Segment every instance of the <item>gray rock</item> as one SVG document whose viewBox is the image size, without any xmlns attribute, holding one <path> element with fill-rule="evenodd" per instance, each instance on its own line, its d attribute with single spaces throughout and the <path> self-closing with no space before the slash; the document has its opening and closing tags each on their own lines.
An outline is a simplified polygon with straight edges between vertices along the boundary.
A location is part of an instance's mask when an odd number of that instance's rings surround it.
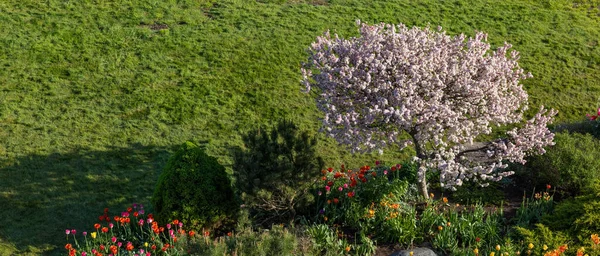
<svg viewBox="0 0 600 256">
<path fill-rule="evenodd" d="M 409 256 L 411 251 L 413 252 L 413 256 L 437 256 L 437 254 L 435 252 L 428 248 L 412 248 L 414 249 L 407 250 L 403 250 L 392 253 L 390 256 Z"/>
</svg>

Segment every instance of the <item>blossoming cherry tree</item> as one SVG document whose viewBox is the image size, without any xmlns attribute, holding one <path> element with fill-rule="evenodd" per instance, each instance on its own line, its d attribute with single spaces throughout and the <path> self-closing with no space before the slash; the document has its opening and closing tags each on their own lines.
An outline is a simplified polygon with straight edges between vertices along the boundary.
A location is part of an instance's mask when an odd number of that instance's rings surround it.
<svg viewBox="0 0 600 256">
<path fill-rule="evenodd" d="M 463 35 L 449 36 L 440 28 L 436 31 L 429 28 L 409 28 L 402 24 L 396 25 L 385 24 L 367 25 L 357 21 L 360 28 L 360 36 L 348 39 L 332 36 L 327 32 L 316 40 L 309 49 L 310 55 L 308 62 L 302 65 L 303 81 L 307 91 L 315 89 L 318 108 L 324 113 L 322 129 L 340 143 L 348 145 L 355 153 L 379 149 L 391 144 L 396 144 L 403 148 L 412 144 L 416 152 L 414 159 L 420 166 L 418 172 L 420 192 L 424 197 L 428 196 L 425 175 L 427 170 L 439 170 L 441 186 L 452 189 L 469 179 L 485 185 L 490 181 L 497 181 L 512 173 L 504 170 L 507 161 L 525 163 L 524 157 L 530 154 L 543 154 L 545 146 L 553 144 L 554 134 L 546 127 L 558 111 L 541 108 L 535 116 L 520 126 L 507 132 L 505 137 L 493 141 L 475 142 L 479 135 L 492 133 L 492 126 L 498 126 L 522 123 L 524 111 L 528 108 L 528 96 L 519 81 L 532 77 L 518 66 L 519 54 L 506 43 L 492 52 L 486 41 L 487 35 L 479 32 L 472 38 L 467 38 Z"/>
</svg>

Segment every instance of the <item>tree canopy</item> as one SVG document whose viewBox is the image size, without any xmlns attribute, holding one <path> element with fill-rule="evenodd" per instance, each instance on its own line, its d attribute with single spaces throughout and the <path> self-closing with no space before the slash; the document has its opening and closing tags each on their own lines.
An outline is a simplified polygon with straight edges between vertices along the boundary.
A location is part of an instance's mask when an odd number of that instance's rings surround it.
<svg viewBox="0 0 600 256">
<path fill-rule="evenodd" d="M 433 30 L 429 28 L 409 28 L 402 24 L 396 25 L 387 24 L 367 25 L 357 21 L 360 28 L 360 36 L 348 39 L 331 36 L 328 31 L 311 45 L 309 59 L 302 68 L 306 90 L 317 89 L 317 106 L 323 113 L 323 130 L 339 142 L 350 146 L 353 151 L 368 151 L 395 144 L 403 148 L 412 144 L 416 151 L 415 161 L 420 164 L 419 172 L 422 194 L 427 195 L 425 176 L 426 169 L 440 170 L 440 181 L 444 187 L 451 188 L 462 185 L 464 180 L 475 180 L 484 184 L 488 181 L 496 181 L 513 173 L 502 171 L 508 161 L 525 163 L 524 157 L 530 154 L 544 154 L 544 146 L 552 145 L 554 134 L 546 127 L 558 111 L 541 108 L 534 118 L 524 123 L 521 127 L 508 131 L 503 139 L 475 144 L 475 139 L 482 134 L 491 134 L 493 126 L 499 126 L 522 123 L 524 111 L 528 109 L 528 95 L 519 82 L 532 76 L 518 66 L 519 53 L 515 51 L 510 51 L 511 45 L 507 43 L 491 52 L 486 33 L 479 32 L 471 39 L 463 35 L 449 36 L 440 28 Z M 409 140 L 402 139 L 402 134 L 411 135 Z"/>
</svg>

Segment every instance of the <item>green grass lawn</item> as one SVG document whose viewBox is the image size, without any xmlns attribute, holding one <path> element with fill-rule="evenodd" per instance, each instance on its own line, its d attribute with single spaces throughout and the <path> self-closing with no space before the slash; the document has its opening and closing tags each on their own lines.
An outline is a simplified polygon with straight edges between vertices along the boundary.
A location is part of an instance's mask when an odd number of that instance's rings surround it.
<svg viewBox="0 0 600 256">
<path fill-rule="evenodd" d="M 0 254 L 55 254 L 63 251 L 64 229 L 89 230 L 106 206 L 117 211 L 133 203 L 149 204 L 156 180 L 172 149 L 186 140 L 205 141 L 209 152 L 227 166 L 231 164 L 230 149 L 241 144 L 240 134 L 261 124 L 270 125 L 280 118 L 289 118 L 306 130 L 318 131 L 319 116 L 312 96 L 301 92 L 300 63 L 306 59 L 308 46 L 328 28 L 345 37 L 357 35 L 356 18 L 366 22 L 404 23 L 410 26 L 440 25 L 451 34 L 487 31 L 493 47 L 509 41 L 521 54 L 521 66 L 535 76 L 524 82 L 534 110 L 541 104 L 560 110 L 558 120 L 562 122 L 581 120 L 585 114 L 594 112 L 600 95 L 600 19 L 593 10 L 581 4 L 574 10 L 572 1 L 399 0 L 261 1 L 244 0 L 112 1 L 5 0 L 0 3 L 0 206 Z M 399 161 L 412 153 L 388 150 L 384 156 L 367 155 L 351 156 L 340 146 L 323 138 L 319 149 L 330 166 L 345 163 L 349 166 L 366 165 L 378 158 L 390 161 Z"/>
</svg>

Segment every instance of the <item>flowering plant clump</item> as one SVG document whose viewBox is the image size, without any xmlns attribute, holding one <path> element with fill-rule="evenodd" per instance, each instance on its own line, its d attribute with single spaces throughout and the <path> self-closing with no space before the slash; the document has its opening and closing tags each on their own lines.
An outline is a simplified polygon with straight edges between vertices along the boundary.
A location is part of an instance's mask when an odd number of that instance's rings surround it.
<svg viewBox="0 0 600 256">
<path fill-rule="evenodd" d="M 443 187 L 453 188 L 468 180 L 480 181 L 485 185 L 487 181 L 497 181 L 513 172 L 500 170 L 507 166 L 504 160 L 525 163 L 524 157 L 530 154 L 545 154 L 544 146 L 553 144 L 553 134 L 546 126 L 557 112 L 543 109 L 521 127 L 510 130 L 505 138 L 490 142 L 474 143 L 474 139 L 483 134 L 491 134 L 493 126 L 510 125 L 522 122 L 524 112 L 528 109 L 528 96 L 519 81 L 531 77 L 520 68 L 517 62 L 519 58 L 516 51 L 508 52 L 512 45 L 504 44 L 489 55 L 490 45 L 485 42 L 488 35 L 476 32 L 475 37 L 467 39 L 464 35 L 450 37 L 442 31 L 434 31 L 428 28 L 408 28 L 404 25 L 382 24 L 371 26 L 358 22 L 361 36 L 349 39 L 333 37 L 327 32 L 311 45 L 309 61 L 303 65 L 302 71 L 307 92 L 317 87 L 317 106 L 324 113 L 323 130 L 339 142 L 350 146 L 353 151 L 368 151 L 394 144 L 403 148 L 413 143 L 416 152 L 415 162 L 420 164 L 418 172 L 421 194 L 427 198 L 426 170 L 431 169 L 440 171 L 440 181 Z"/>
<path fill-rule="evenodd" d="M 331 168 L 322 171 L 321 182 L 318 189 L 319 207 L 319 219 L 334 226 L 340 225 L 349 230 L 359 230 L 365 234 L 369 234 L 380 241 L 410 242 L 415 237 L 414 230 L 416 219 L 415 209 L 402 201 L 411 200 L 410 195 L 415 195 L 416 189 L 411 190 L 407 181 L 400 179 L 402 166 L 398 164 L 390 167 L 384 165 L 377 161 L 374 167 L 366 165 L 355 171 L 342 166 L 340 170 L 335 170 Z M 349 239 L 354 239 L 356 235 L 348 232 Z"/>
<path fill-rule="evenodd" d="M 544 255 L 545 256 L 558 256 L 563 255 L 568 248 L 568 245 L 566 244 L 564 244 L 553 250 L 545 252 Z"/>
<path fill-rule="evenodd" d="M 554 208 L 554 193 L 550 194 L 551 185 L 547 183 L 546 187 L 546 191 L 542 192 L 533 193 L 532 198 L 526 198 L 524 194 L 523 199 L 521 206 L 517 210 L 516 215 L 514 219 L 516 226 L 526 227 L 531 224 L 539 222 L 544 215 L 550 213 Z"/>
<path fill-rule="evenodd" d="M 595 125 L 596 130 L 594 130 L 593 134 L 597 135 L 600 134 L 600 106 L 597 110 L 597 113 L 595 114 L 589 115 L 591 114 L 586 114 L 586 116 L 591 123 L 592 121 Z"/>
<path fill-rule="evenodd" d="M 374 169 L 367 165 L 363 166 L 357 171 L 350 169 L 346 169 L 343 164 L 340 170 L 334 170 L 332 167 L 321 171 L 322 175 L 321 179 L 322 185 L 317 192 L 319 197 L 323 198 L 324 206 L 320 211 L 320 214 L 324 215 L 323 218 L 333 222 L 337 218 L 336 214 L 325 214 L 325 212 L 331 213 L 342 210 L 348 209 L 353 202 L 363 205 L 369 204 L 376 199 L 381 192 L 382 186 L 386 186 L 393 177 L 392 175 L 399 171 L 402 166 L 398 164 L 389 168 L 382 165 L 377 161 Z"/>
<path fill-rule="evenodd" d="M 591 121 L 596 121 L 600 115 L 600 108 L 598 108 L 597 113 L 598 114 L 594 115 L 586 114 L 586 117 Z"/>
<path fill-rule="evenodd" d="M 195 231 L 186 231 L 183 227 L 183 223 L 177 220 L 175 220 L 161 227 L 154 219 L 153 214 L 146 214 L 142 204 L 133 204 L 133 206 L 111 218 L 108 212 L 108 208 L 105 208 L 103 214 L 99 216 L 99 223 L 95 223 L 92 230 L 79 233 L 74 229 L 67 229 L 65 232 L 67 236 L 67 243 L 65 247 L 70 255 L 95 256 L 110 255 L 108 256 L 125 255 L 138 255 L 142 256 L 161 255 L 181 255 L 185 254 L 183 247 L 187 239 L 195 235 Z"/>
</svg>

